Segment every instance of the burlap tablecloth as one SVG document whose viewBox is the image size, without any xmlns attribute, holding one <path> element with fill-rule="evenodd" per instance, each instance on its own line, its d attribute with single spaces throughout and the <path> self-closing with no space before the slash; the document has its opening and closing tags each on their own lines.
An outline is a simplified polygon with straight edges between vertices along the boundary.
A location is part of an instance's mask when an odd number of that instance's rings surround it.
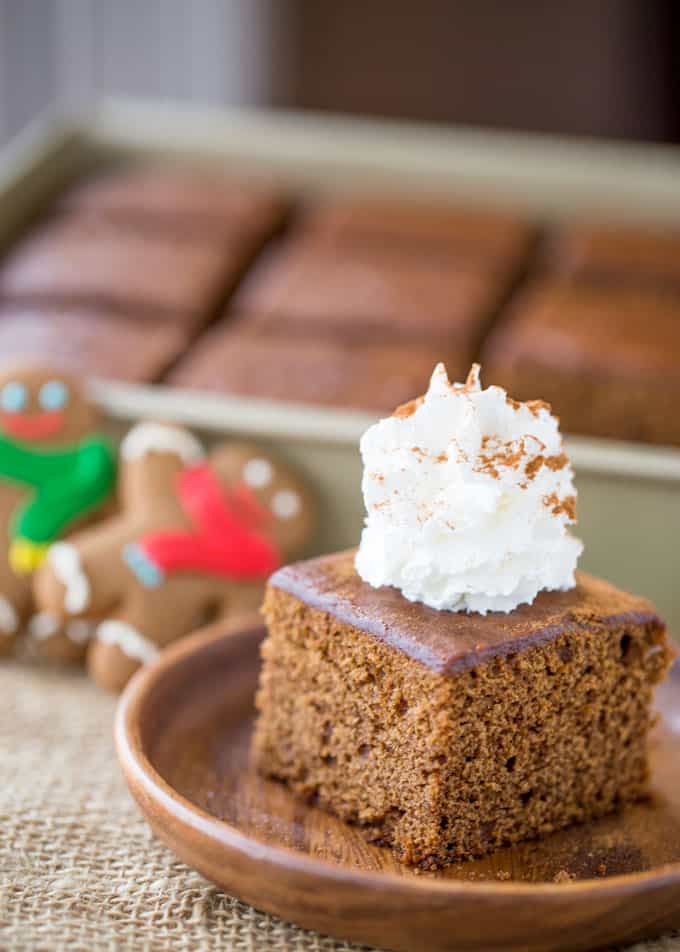
<svg viewBox="0 0 680 952">
<path fill-rule="evenodd" d="M 79 673 L 14 661 L 0 665 L 0 950 L 68 950 L 72 952 L 178 950 L 182 952 L 268 950 L 307 952 L 338 952 L 356 947 L 305 931 L 258 912 L 225 895 L 175 858 L 165 847 L 155 841 L 128 794 L 118 769 L 110 733 L 115 701 L 99 692 Z M 680 952 L 680 936 L 637 947 L 648 952 Z"/>
</svg>

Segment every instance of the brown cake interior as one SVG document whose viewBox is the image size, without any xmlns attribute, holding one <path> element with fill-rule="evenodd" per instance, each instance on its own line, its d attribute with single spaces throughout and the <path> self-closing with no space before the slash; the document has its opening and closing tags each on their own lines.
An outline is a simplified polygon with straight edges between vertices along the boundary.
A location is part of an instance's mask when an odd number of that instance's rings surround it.
<svg viewBox="0 0 680 952">
<path fill-rule="evenodd" d="M 482 649 L 476 653 L 469 639 L 469 616 L 411 605 L 394 589 L 372 589 L 355 576 L 350 551 L 279 571 L 270 585 L 264 607 L 269 634 L 263 648 L 264 663 L 257 703 L 260 712 L 252 752 L 258 768 L 348 821 L 362 825 L 369 837 L 393 847 L 402 861 L 429 869 L 601 815 L 644 794 L 648 775 L 647 737 L 652 721 L 653 687 L 664 675 L 672 657 L 663 625 L 649 604 L 582 573 L 572 593 L 543 593 L 525 612 L 539 620 L 517 625 L 513 614 L 474 616 L 473 639 Z M 385 618 L 386 601 L 421 617 L 409 643 Z M 381 624 L 369 625 L 371 593 L 375 593 Z M 438 619 L 437 639 L 422 651 Z"/>
</svg>

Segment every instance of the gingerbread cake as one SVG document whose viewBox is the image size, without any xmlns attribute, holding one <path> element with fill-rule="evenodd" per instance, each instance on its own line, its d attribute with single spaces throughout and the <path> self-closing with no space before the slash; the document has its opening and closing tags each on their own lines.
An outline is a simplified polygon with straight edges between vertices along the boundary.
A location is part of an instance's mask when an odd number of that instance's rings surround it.
<svg viewBox="0 0 680 952">
<path fill-rule="evenodd" d="M 220 392 L 240 396 L 353 409 L 387 411 L 425 385 L 437 352 L 428 344 L 391 342 L 359 344 L 355 342 L 322 338 L 289 337 L 283 333 L 262 335 L 249 329 L 245 322 L 228 319 L 212 327 L 177 363 L 167 377 L 169 383 L 178 387 Z"/>
<path fill-rule="evenodd" d="M 649 602 L 574 569 L 582 547 L 567 529 L 575 520 L 575 489 L 555 418 L 541 401 L 519 405 L 496 386 L 483 391 L 474 373 L 464 385 L 450 385 L 440 365 L 425 395 L 369 429 L 362 440 L 367 521 L 359 548 L 282 568 L 271 577 L 263 609 L 267 626 L 252 752 L 257 770 L 363 830 L 370 839 L 393 848 L 401 862 L 431 869 L 603 815 L 646 794 L 649 772 L 647 749 L 655 684 L 664 677 L 672 657 L 663 623 Z"/>
<path fill-rule="evenodd" d="M 357 248 L 375 247 L 408 250 L 414 255 L 444 258 L 449 255 L 499 262 L 517 261 L 524 256 L 535 238 L 536 226 L 522 216 L 510 210 L 451 204 L 446 197 L 412 200 L 394 196 L 370 197 L 359 194 L 348 194 L 320 201 L 303 216 L 301 224 L 305 231 L 316 235 L 334 245 Z"/>
<path fill-rule="evenodd" d="M 429 344 L 459 351 L 461 367 L 467 368 L 476 354 L 484 332 L 513 281 L 514 269 L 486 261 L 455 259 L 444 264 L 433 257 L 412 256 L 381 247 L 334 247 L 308 240 L 284 241 L 278 254 L 272 253 L 261 268 L 256 267 L 234 300 L 231 310 L 248 317 L 249 324 L 269 333 L 285 332 L 287 336 L 332 338 L 360 342 L 404 341 Z"/>
<path fill-rule="evenodd" d="M 524 400 L 538 392 L 558 409 L 563 429 L 584 434 L 663 444 L 680 444 L 680 422 L 676 409 L 680 400 L 680 302 L 671 296 L 646 294 L 636 290 L 581 286 L 547 281 L 527 288 L 487 338 L 482 354 L 488 378 Z"/>
<path fill-rule="evenodd" d="M 191 336 L 180 322 L 168 321 L 156 316 L 144 315 L 141 334 L 139 314 L 122 313 L 96 307 L 4 305 L 0 303 L 0 353 L 6 361 L 42 360 L 45 364 L 77 373 L 138 383 L 155 380 L 185 351 Z"/>
<path fill-rule="evenodd" d="M 59 209 L 139 227 L 145 230 L 203 237 L 208 234 L 214 238 L 247 234 L 258 237 L 262 241 L 282 226 L 289 204 L 284 194 L 278 189 L 263 183 L 235 178 L 209 166 L 204 168 L 170 164 L 141 163 L 102 171 L 76 183 L 61 196 L 58 205 Z"/>
<path fill-rule="evenodd" d="M 257 704 L 261 712 L 253 745 L 259 769 L 350 822 L 362 824 L 371 838 L 395 848 L 402 862 L 436 867 L 605 813 L 645 792 L 648 773 L 647 746 L 653 687 L 664 675 L 669 660 L 663 625 L 649 603 L 582 573 L 570 592 L 543 592 L 534 603 L 506 615 L 476 615 L 442 612 L 406 600 L 395 588 L 373 588 L 361 580 L 354 567 L 354 552 L 345 552 L 284 568 L 271 579 L 263 611 L 269 631 Z"/>
<path fill-rule="evenodd" d="M 667 229 L 631 224 L 573 223 L 560 228 L 547 243 L 545 258 L 548 267 L 555 276 L 568 278 L 581 285 L 601 285 L 611 287 L 643 288 L 657 291 L 680 292 L 680 232 L 676 229 Z"/>
<path fill-rule="evenodd" d="M 146 232 L 112 221 L 90 217 L 65 216 L 31 232 L 11 250 L 0 270 L 0 298 L 8 302 L 35 305 L 88 305 L 123 311 L 134 310 L 138 315 L 155 314 L 175 321 L 194 330 L 207 321 L 224 296 L 237 280 L 251 253 L 249 248 L 236 240 L 215 241 L 206 236 L 199 240 L 160 233 L 152 237 Z"/>
</svg>

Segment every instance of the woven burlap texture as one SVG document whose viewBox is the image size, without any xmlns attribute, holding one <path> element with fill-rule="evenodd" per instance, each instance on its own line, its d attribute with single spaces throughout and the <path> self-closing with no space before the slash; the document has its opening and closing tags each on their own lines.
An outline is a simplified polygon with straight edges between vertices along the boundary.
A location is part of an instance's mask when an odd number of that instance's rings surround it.
<svg viewBox="0 0 680 952">
<path fill-rule="evenodd" d="M 51 950 L 74 952 L 175 950 L 179 952 L 276 950 L 280 952 L 339 952 L 357 947 L 313 934 L 256 911 L 225 895 L 176 859 L 170 851 L 155 841 L 129 796 L 117 768 L 111 733 L 115 701 L 97 690 L 80 672 L 15 661 L 0 664 L 0 906 L 0 948 L 3 952 Z M 669 938 L 635 948 L 649 952 L 680 952 L 680 938 Z"/>
</svg>

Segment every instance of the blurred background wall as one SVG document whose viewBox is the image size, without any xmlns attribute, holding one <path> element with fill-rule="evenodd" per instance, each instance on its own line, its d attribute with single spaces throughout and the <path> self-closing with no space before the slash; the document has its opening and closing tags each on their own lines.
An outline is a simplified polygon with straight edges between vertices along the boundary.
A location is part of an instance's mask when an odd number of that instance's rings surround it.
<svg viewBox="0 0 680 952">
<path fill-rule="evenodd" d="M 0 0 L 0 141 L 8 137 L 52 102 L 76 103 L 111 94 L 220 103 L 266 104 L 585 135 L 680 141 L 680 81 L 678 75 L 678 4 L 671 0 L 573 0 L 567 4 L 542 0 L 346 0 L 340 4 L 331 0 Z"/>
<path fill-rule="evenodd" d="M 205 103 L 256 104 L 275 102 L 277 90 L 287 89 L 289 11 L 287 2 L 274 0 L 0 0 L 0 140 L 7 139 L 39 111 L 54 103 L 82 103 L 107 94 L 185 100 Z"/>
</svg>

